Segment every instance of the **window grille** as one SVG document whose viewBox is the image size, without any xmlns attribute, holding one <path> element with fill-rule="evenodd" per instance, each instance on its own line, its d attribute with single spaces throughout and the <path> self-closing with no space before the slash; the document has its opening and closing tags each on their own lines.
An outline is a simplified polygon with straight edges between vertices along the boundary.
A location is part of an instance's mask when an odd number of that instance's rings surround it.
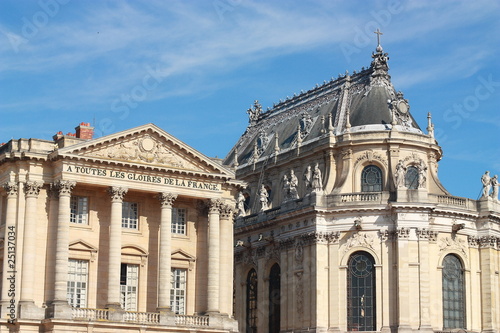
<svg viewBox="0 0 500 333">
<path fill-rule="evenodd" d="M 247 280 L 247 293 L 246 322 L 246 333 L 257 333 L 257 274 L 254 268 L 248 273 Z"/>
<path fill-rule="evenodd" d="M 173 235 L 174 234 L 178 234 L 185 235 L 186 233 L 186 209 L 178 208 L 173 208 L 172 211 L 172 222 L 171 227 Z"/>
<path fill-rule="evenodd" d="M 464 270 L 461 261 L 454 255 L 447 255 L 443 261 L 442 279 L 443 309 L 443 323 L 445 329 L 465 329 L 465 317 L 466 319 L 465 307 Z"/>
<path fill-rule="evenodd" d="M 416 189 L 418 188 L 419 180 L 419 174 L 418 169 L 414 166 L 409 166 L 407 169 L 405 176 L 405 186 L 409 189 Z"/>
</svg>

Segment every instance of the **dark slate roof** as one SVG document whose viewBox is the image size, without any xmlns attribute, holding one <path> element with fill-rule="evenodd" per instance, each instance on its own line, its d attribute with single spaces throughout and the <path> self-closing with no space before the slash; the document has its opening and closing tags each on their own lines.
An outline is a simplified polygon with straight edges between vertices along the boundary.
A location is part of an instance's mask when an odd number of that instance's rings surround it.
<svg viewBox="0 0 500 333">
<path fill-rule="evenodd" d="M 348 130 L 352 132 L 365 131 L 377 131 L 390 130 L 394 125 L 398 130 L 418 133 L 422 133 L 419 127 L 409 112 L 409 105 L 401 92 L 396 92 L 391 82 L 388 72 L 387 56 L 380 45 L 372 56 L 373 60 L 370 67 L 352 75 L 347 74 L 292 98 L 280 102 L 264 113 L 259 103 L 255 101 L 254 106 L 247 111 L 250 117 L 248 128 L 224 160 L 224 164 L 233 164 L 236 152 L 239 165 L 251 162 L 256 158 L 271 156 L 277 149 L 281 151 L 296 147 L 298 139 L 304 144 L 309 141 L 318 139 L 332 129 L 335 135 L 342 134 Z"/>
</svg>

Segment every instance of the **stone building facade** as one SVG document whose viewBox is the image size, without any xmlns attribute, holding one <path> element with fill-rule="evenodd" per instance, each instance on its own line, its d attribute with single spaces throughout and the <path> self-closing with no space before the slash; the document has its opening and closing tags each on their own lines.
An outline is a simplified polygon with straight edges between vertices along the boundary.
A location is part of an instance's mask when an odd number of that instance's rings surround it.
<svg viewBox="0 0 500 333">
<path fill-rule="evenodd" d="M 0 147 L 0 214 L 2 241 L 1 307 L 0 332 L 237 332 L 237 324 L 233 318 L 232 271 L 233 264 L 232 245 L 234 198 L 240 184 L 234 180 L 234 173 L 219 162 L 203 155 L 154 125 L 150 124 L 92 140 L 93 128 L 83 122 L 74 134 L 57 134 L 52 141 L 33 139 L 12 140 Z"/>
<path fill-rule="evenodd" d="M 257 101 L 249 111 L 249 126 L 223 162 L 235 169 L 237 178 L 249 184 L 237 197 L 238 214 L 235 224 L 235 315 L 241 332 L 338 332 L 359 331 L 398 332 L 463 330 L 481 332 L 497 332 L 500 328 L 500 205 L 498 201 L 498 182 L 488 174 L 483 177 L 484 189 L 482 198 L 478 200 L 452 196 L 439 181 L 438 165 L 443 153 L 434 136 L 434 128 L 430 114 L 426 132 L 422 131 L 411 115 L 408 101 L 393 87 L 388 71 L 388 56 L 379 44 L 370 66 L 352 74 L 346 74 L 279 103 L 264 112 Z"/>
</svg>

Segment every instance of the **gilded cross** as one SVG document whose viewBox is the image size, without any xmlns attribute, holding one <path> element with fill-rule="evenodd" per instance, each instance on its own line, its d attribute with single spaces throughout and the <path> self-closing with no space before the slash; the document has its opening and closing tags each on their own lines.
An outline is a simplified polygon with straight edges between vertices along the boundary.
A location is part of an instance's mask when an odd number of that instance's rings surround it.
<svg viewBox="0 0 500 333">
<path fill-rule="evenodd" d="M 381 33 L 378 27 L 377 30 L 373 33 L 377 34 L 377 42 L 379 46 L 380 44 L 380 35 L 383 35 L 382 31 Z"/>
</svg>

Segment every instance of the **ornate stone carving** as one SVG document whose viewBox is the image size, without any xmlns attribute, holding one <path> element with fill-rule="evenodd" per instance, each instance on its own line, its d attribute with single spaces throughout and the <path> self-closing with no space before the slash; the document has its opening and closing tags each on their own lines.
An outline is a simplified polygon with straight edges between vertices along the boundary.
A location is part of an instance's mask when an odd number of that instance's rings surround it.
<svg viewBox="0 0 500 333">
<path fill-rule="evenodd" d="M 297 272 L 296 275 L 297 275 L 296 292 L 295 291 L 297 302 L 297 313 L 300 319 L 301 317 L 302 319 L 303 311 L 303 297 L 304 299 L 303 291 L 304 287 L 303 278 L 303 273 L 301 272 Z"/>
<path fill-rule="evenodd" d="M 323 244 L 334 243 L 338 242 L 338 241 L 340 237 L 340 232 L 309 232 L 309 233 L 302 235 L 301 236 L 302 241 L 303 240 L 306 245 L 315 244 Z"/>
<path fill-rule="evenodd" d="M 123 187 L 119 187 L 113 186 L 108 189 L 108 192 L 111 197 L 112 202 L 116 202 L 117 201 L 121 202 L 128 191 L 128 189 Z"/>
<path fill-rule="evenodd" d="M 253 106 L 247 110 L 247 112 L 249 116 L 249 125 L 250 127 L 256 125 L 257 121 L 258 121 L 259 117 L 262 113 L 262 107 L 258 100 L 255 100 Z"/>
<path fill-rule="evenodd" d="M 355 165 L 356 165 L 366 160 L 369 162 L 371 162 L 375 160 L 378 161 L 384 165 L 387 166 L 387 161 L 384 157 L 377 153 L 372 150 L 368 150 L 361 154 L 356 160 Z"/>
<path fill-rule="evenodd" d="M 394 179 L 396 187 L 399 188 L 404 187 L 404 183 L 406 168 L 402 160 L 399 160 L 398 164 L 396 166 L 394 174 Z"/>
<path fill-rule="evenodd" d="M 208 205 L 209 213 L 220 213 L 220 210 L 223 203 L 222 203 L 221 199 L 215 198 L 217 199 L 213 199 L 213 198 L 208 201 Z"/>
<path fill-rule="evenodd" d="M 410 234 L 410 228 L 406 227 L 401 227 L 396 230 L 396 233 L 399 239 L 408 239 Z"/>
<path fill-rule="evenodd" d="M 16 196 L 18 193 L 18 185 L 14 182 L 8 182 L 4 184 L 3 187 L 9 197 L 14 196 Z"/>
<path fill-rule="evenodd" d="M 256 257 L 259 258 L 263 258 L 265 255 L 266 250 L 266 246 L 261 246 L 256 249 Z"/>
<path fill-rule="evenodd" d="M 417 237 L 420 239 L 427 239 L 432 242 L 438 241 L 437 240 L 438 233 L 437 231 L 433 231 L 426 228 L 417 228 L 416 231 Z"/>
<path fill-rule="evenodd" d="M 393 121 L 392 119 L 393 124 L 398 124 L 403 126 L 407 128 L 412 126 L 412 119 L 409 113 L 410 106 L 409 105 L 408 100 L 403 97 L 403 93 L 400 91 L 396 93 L 396 98 L 391 100 L 389 106 L 392 112 L 393 116 Z"/>
<path fill-rule="evenodd" d="M 468 236 L 468 243 L 469 247 L 473 247 L 475 248 L 479 247 L 480 243 L 480 238 L 476 236 Z"/>
<path fill-rule="evenodd" d="M 441 238 L 439 244 L 440 251 L 451 250 L 455 250 L 467 257 L 467 247 L 465 243 L 465 240 L 461 239 L 452 239 L 449 237 L 445 237 L 447 238 Z"/>
<path fill-rule="evenodd" d="M 266 251 L 265 256 L 267 260 L 269 260 L 273 258 L 277 260 L 279 263 L 280 259 L 280 246 L 277 244 L 273 242 L 273 243 L 266 247 Z"/>
<path fill-rule="evenodd" d="M 253 249 L 249 249 L 243 252 L 243 262 L 248 265 L 252 265 L 256 267 L 257 265 L 256 251 Z"/>
<path fill-rule="evenodd" d="M 73 189 L 76 185 L 76 183 L 75 181 L 63 180 L 57 180 L 53 185 L 55 189 L 59 192 L 59 196 L 64 195 L 70 196 Z"/>
<path fill-rule="evenodd" d="M 343 160 L 344 159 L 350 159 L 352 156 L 352 150 L 348 148 L 343 148 L 341 152 Z"/>
<path fill-rule="evenodd" d="M 279 242 L 280 251 L 283 250 L 287 250 L 291 248 L 294 244 L 295 243 L 294 238 L 289 238 L 281 240 Z"/>
<path fill-rule="evenodd" d="M 287 202 L 289 201 L 298 199 L 299 197 L 297 188 L 298 184 L 298 179 L 295 175 L 293 169 L 291 169 L 289 179 L 286 174 L 283 177 L 283 202 Z"/>
<path fill-rule="evenodd" d="M 363 233 L 354 233 L 353 236 L 348 239 L 346 243 L 342 245 L 343 249 L 344 254 L 345 253 L 354 247 L 362 247 L 369 248 L 373 249 L 373 245 L 374 241 L 373 237 L 374 236 Z"/>
<path fill-rule="evenodd" d="M 480 247 L 483 248 L 496 248 L 497 242 L 497 237 L 493 236 L 482 236 L 479 241 L 480 243 Z"/>
<path fill-rule="evenodd" d="M 268 209 L 268 205 L 269 195 L 266 188 L 265 187 L 263 183 L 259 192 L 259 201 L 261 205 L 260 211 L 264 211 Z"/>
<path fill-rule="evenodd" d="M 302 262 L 304 255 L 304 248 L 303 250 L 304 242 L 300 239 L 296 242 L 295 247 L 295 251 L 294 256 L 296 263 L 298 267 L 302 267 Z"/>
<path fill-rule="evenodd" d="M 301 118 L 299 122 L 300 132 L 300 136 L 302 139 L 306 137 L 310 132 L 312 128 L 314 123 L 312 118 L 310 114 L 307 112 L 303 112 L 301 116 Z"/>
<path fill-rule="evenodd" d="M 232 204 L 222 203 L 220 207 L 220 215 L 221 219 L 230 219 L 233 214 L 234 212 L 235 214 L 235 209 Z"/>
<path fill-rule="evenodd" d="M 491 179 L 491 183 L 492 191 L 490 195 L 493 199 L 493 200 L 498 201 L 499 193 L 499 186 L 498 175 L 494 175 Z"/>
<path fill-rule="evenodd" d="M 310 193 L 312 190 L 312 176 L 313 174 L 311 165 L 308 165 L 304 174 L 303 178 L 305 183 L 306 193 Z"/>
<path fill-rule="evenodd" d="M 24 185 L 24 190 L 26 197 L 31 196 L 35 196 L 35 197 L 39 195 L 40 190 L 43 185 L 43 183 L 35 181 L 27 181 Z"/>
<path fill-rule="evenodd" d="M 238 194 L 237 201 L 237 205 L 238 215 L 236 216 L 240 216 L 242 217 L 246 215 L 245 205 L 245 201 L 246 199 L 243 193 L 243 192 L 240 191 Z"/>
<path fill-rule="evenodd" d="M 389 241 L 394 239 L 396 234 L 396 232 L 395 231 L 384 229 L 386 230 L 381 230 L 378 232 L 379 236 L 382 241 Z"/>
<path fill-rule="evenodd" d="M 165 192 L 161 192 L 158 196 L 158 200 L 160 201 L 162 208 L 166 207 L 171 208 L 173 204 L 177 197 L 177 194 L 174 194 Z"/>
</svg>

